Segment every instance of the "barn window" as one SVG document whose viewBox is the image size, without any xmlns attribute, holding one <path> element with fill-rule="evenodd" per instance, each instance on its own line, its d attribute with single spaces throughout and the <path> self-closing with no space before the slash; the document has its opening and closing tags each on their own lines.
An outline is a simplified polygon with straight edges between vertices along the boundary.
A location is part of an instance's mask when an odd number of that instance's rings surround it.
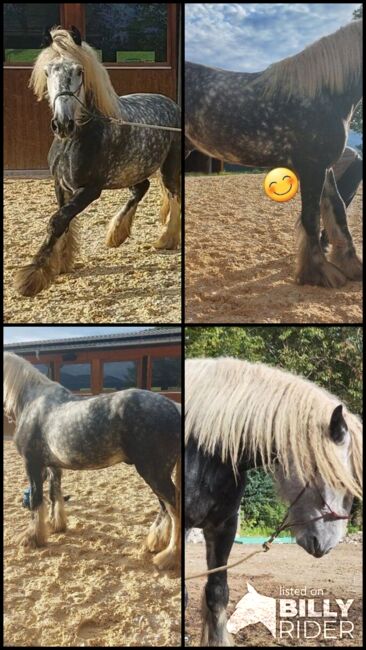
<svg viewBox="0 0 366 650">
<path fill-rule="evenodd" d="M 27 3 L 4 3 L 4 34 L 5 62 L 10 63 L 19 63 L 23 62 L 30 63 L 34 62 L 41 50 L 42 35 L 45 27 L 50 27 L 61 24 L 60 15 L 59 4 Z"/>
<path fill-rule="evenodd" d="M 179 391 L 181 383 L 181 361 L 180 357 L 161 357 L 152 359 L 152 378 L 151 387 L 153 391 Z"/>
<path fill-rule="evenodd" d="M 97 50 L 101 61 L 112 63 L 118 63 L 167 62 L 167 3 L 161 3 L 85 3 L 86 25 L 86 41 Z"/>
<path fill-rule="evenodd" d="M 137 362 L 133 361 L 117 361 L 115 362 L 107 362 L 103 364 L 103 392 L 109 392 L 131 388 L 137 386 Z"/>
<path fill-rule="evenodd" d="M 65 364 L 60 366 L 60 383 L 67 388 L 72 391 L 91 393 L 91 363 L 80 363 L 78 364 Z"/>
<path fill-rule="evenodd" d="M 40 363 L 36 363 L 38 364 L 33 364 L 35 368 L 48 377 L 48 378 L 53 379 L 53 364 L 49 363 L 50 364 Z"/>
</svg>

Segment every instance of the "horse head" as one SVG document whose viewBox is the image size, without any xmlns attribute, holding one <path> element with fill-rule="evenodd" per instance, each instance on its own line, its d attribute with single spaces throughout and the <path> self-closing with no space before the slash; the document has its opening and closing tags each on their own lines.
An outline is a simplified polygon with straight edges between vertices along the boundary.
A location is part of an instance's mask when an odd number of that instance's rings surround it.
<svg viewBox="0 0 366 650">
<path fill-rule="evenodd" d="M 328 483 L 321 473 L 321 469 L 316 469 L 314 475 L 305 486 L 300 480 L 296 471 L 296 460 L 294 457 L 291 461 L 291 472 L 286 476 L 282 466 L 277 464 L 275 474 L 280 493 L 290 504 L 286 522 L 286 526 L 291 528 L 298 544 L 314 557 L 322 557 L 338 544 L 344 536 L 353 500 L 353 495 L 345 486 L 340 484 L 336 487 Z M 333 411 L 327 429 L 323 433 L 332 446 L 327 448 L 337 463 L 343 465 L 345 474 L 350 472 L 350 458 L 351 438 L 343 412 L 343 408 L 340 404 Z"/>
</svg>

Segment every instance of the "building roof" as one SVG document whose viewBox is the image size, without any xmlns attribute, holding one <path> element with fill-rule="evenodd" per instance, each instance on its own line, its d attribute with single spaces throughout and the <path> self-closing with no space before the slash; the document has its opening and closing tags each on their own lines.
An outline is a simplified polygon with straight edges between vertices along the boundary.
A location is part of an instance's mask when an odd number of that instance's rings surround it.
<svg viewBox="0 0 366 650">
<path fill-rule="evenodd" d="M 181 343 L 182 331 L 180 326 L 170 327 L 159 327 L 132 332 L 106 335 L 78 337 L 74 338 L 20 342 L 3 345 L 5 350 L 25 354 L 76 349 L 104 348 L 127 347 L 136 347 L 168 343 Z"/>
</svg>

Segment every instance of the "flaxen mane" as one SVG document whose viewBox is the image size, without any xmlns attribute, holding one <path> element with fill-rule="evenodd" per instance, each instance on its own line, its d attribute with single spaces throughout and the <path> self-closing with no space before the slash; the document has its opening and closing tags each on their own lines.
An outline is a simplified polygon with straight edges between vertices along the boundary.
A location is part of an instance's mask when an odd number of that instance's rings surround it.
<svg viewBox="0 0 366 650">
<path fill-rule="evenodd" d="M 44 97 L 47 91 L 47 79 L 44 69 L 47 64 L 62 57 L 79 64 L 83 67 L 84 82 L 85 92 L 90 98 L 95 108 L 108 117 L 121 117 L 118 98 L 113 88 L 107 71 L 98 60 L 96 52 L 84 40 L 81 46 L 77 45 L 68 31 L 55 26 L 50 32 L 53 40 L 52 44 L 40 53 L 34 65 L 29 84 L 33 89 L 39 101 Z"/>
<path fill-rule="evenodd" d="M 264 468 L 270 471 L 273 461 L 273 449 L 287 476 L 291 473 L 290 462 L 294 461 L 296 471 L 303 484 L 312 479 L 317 469 L 326 483 L 336 489 L 346 489 L 356 496 L 362 496 L 362 452 L 361 421 L 344 407 L 344 416 L 351 436 L 349 472 L 339 456 L 340 448 L 329 438 L 329 425 L 332 412 L 341 401 L 325 390 L 303 378 L 282 370 L 264 365 L 230 358 L 192 359 L 185 362 L 185 433 L 186 443 L 191 436 L 197 441 L 199 447 L 211 455 L 218 450 L 224 463 L 230 460 L 235 470 L 240 459 L 241 448 L 254 459 L 259 455 Z"/>
<path fill-rule="evenodd" d="M 333 34 L 323 37 L 296 55 L 289 57 L 270 66 L 253 82 L 255 84 L 265 82 L 264 94 L 267 98 L 278 91 L 288 97 L 295 95 L 313 98 L 325 88 L 334 94 L 343 92 L 354 78 L 361 75 L 362 57 L 362 20 L 356 20 L 341 28 Z"/>
<path fill-rule="evenodd" d="M 38 386 L 41 384 L 53 384 L 52 380 L 32 366 L 28 361 L 11 352 L 4 352 L 4 364 L 3 371 L 4 375 L 3 379 L 4 385 L 3 391 L 4 411 L 9 417 L 16 416 L 21 403 L 23 391 L 31 379 L 34 386 Z"/>
</svg>

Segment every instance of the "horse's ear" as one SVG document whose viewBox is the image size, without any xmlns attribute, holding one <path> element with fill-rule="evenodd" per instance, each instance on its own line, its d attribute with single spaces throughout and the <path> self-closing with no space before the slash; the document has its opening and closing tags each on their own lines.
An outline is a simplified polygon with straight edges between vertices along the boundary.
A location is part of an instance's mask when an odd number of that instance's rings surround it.
<svg viewBox="0 0 366 650">
<path fill-rule="evenodd" d="M 82 42 L 81 34 L 79 30 L 73 25 L 72 25 L 69 30 L 70 34 L 72 37 L 76 45 L 81 46 Z"/>
<path fill-rule="evenodd" d="M 332 441 L 338 444 L 342 443 L 347 432 L 347 425 L 344 419 L 343 414 L 343 408 L 341 404 L 335 408 L 332 414 L 329 427 L 329 431 Z"/>
<path fill-rule="evenodd" d="M 43 32 L 42 37 L 41 48 L 45 48 L 50 46 L 51 45 L 53 41 L 52 36 L 50 32 L 50 28 L 48 27 L 46 27 Z"/>
</svg>

